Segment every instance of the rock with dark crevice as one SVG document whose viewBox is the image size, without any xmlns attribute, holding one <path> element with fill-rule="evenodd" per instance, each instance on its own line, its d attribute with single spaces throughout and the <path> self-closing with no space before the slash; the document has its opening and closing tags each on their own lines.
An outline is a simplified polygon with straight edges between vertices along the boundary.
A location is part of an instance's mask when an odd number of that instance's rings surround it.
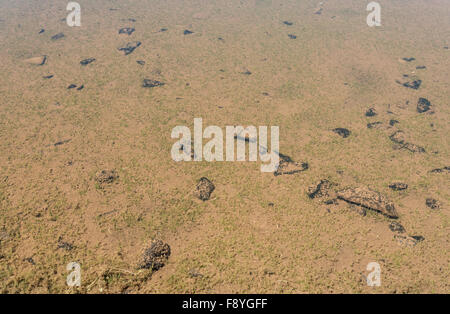
<svg viewBox="0 0 450 314">
<path fill-rule="evenodd" d="M 274 176 L 286 175 L 290 175 L 305 171 L 309 169 L 309 164 L 305 162 L 303 162 L 299 163 L 294 161 L 288 156 L 280 153 L 279 156 L 279 165 L 277 169 L 274 173 Z"/>
<path fill-rule="evenodd" d="M 338 191 L 337 192 L 337 197 L 349 203 L 361 206 L 381 213 L 391 218 L 398 218 L 398 214 L 392 201 L 391 201 L 380 193 L 364 187 L 358 187 L 356 188 L 348 188 Z"/>
<path fill-rule="evenodd" d="M 141 269 L 149 269 L 153 271 L 156 271 L 162 268 L 166 264 L 171 252 L 170 246 L 166 243 L 160 240 L 153 240 L 149 248 L 145 249 L 143 255 L 142 260 L 138 267 Z"/>
<path fill-rule="evenodd" d="M 203 201 L 209 200 L 215 188 L 214 184 L 207 178 L 206 177 L 202 177 L 197 183 L 194 193 L 195 196 L 199 199 Z"/>
</svg>

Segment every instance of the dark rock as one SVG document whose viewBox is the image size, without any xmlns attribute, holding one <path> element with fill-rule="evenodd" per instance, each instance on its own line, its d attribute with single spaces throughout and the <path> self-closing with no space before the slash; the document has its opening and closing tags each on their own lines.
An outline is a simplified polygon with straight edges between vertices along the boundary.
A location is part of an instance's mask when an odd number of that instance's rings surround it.
<svg viewBox="0 0 450 314">
<path fill-rule="evenodd" d="M 125 47 L 119 47 L 118 49 L 119 51 L 123 51 L 125 55 L 128 55 L 132 53 L 135 49 L 141 45 L 141 42 L 137 41 L 133 42 L 131 42 L 127 43 Z"/>
<path fill-rule="evenodd" d="M 253 73 L 251 71 L 247 70 L 243 72 L 240 73 L 246 75 L 250 75 Z"/>
<path fill-rule="evenodd" d="M 411 238 L 412 238 L 418 242 L 421 242 L 425 240 L 426 239 L 422 236 L 418 235 L 416 236 L 411 236 Z"/>
<path fill-rule="evenodd" d="M 46 76 L 43 76 L 44 79 L 50 79 L 54 77 L 54 75 L 50 75 Z"/>
<path fill-rule="evenodd" d="M 417 66 L 416 69 L 426 69 L 426 66 Z"/>
<path fill-rule="evenodd" d="M 115 170 L 102 170 L 96 174 L 96 176 L 95 180 L 100 184 L 108 183 L 112 183 L 114 181 L 119 178 L 119 176 L 116 172 Z"/>
<path fill-rule="evenodd" d="M 334 183 L 333 185 L 329 180 L 324 179 L 322 181 L 321 179 L 318 183 L 311 185 L 308 189 L 307 194 L 311 199 L 325 197 L 325 196 L 329 196 L 329 190 L 333 187 Z"/>
<path fill-rule="evenodd" d="M 141 60 L 137 60 L 136 62 L 140 65 L 142 65 L 142 66 L 146 64 L 146 62 Z"/>
<path fill-rule="evenodd" d="M 331 199 L 325 200 L 323 203 L 327 205 L 338 205 L 338 200 L 337 198 L 333 198 Z"/>
<path fill-rule="evenodd" d="M 149 269 L 153 271 L 157 271 L 165 265 L 171 253 L 171 250 L 169 245 L 160 240 L 155 240 L 151 243 L 150 247 L 145 250 L 143 256 L 142 261 L 139 266 L 139 268 L 144 269 Z"/>
<path fill-rule="evenodd" d="M 82 90 L 84 87 L 84 85 L 81 85 L 81 86 L 76 89 L 78 90 Z"/>
<path fill-rule="evenodd" d="M 389 121 L 389 125 L 392 126 L 396 125 L 395 124 L 399 123 L 399 121 L 394 119 L 392 119 Z"/>
<path fill-rule="evenodd" d="M 405 231 L 404 227 L 398 222 L 397 221 L 393 221 L 389 223 L 389 229 L 393 232 L 402 233 L 406 232 Z"/>
<path fill-rule="evenodd" d="M 41 34 L 45 32 L 45 29 L 41 29 L 38 34 Z"/>
<path fill-rule="evenodd" d="M 155 80 L 149 79 L 145 79 L 144 78 L 142 87 L 147 88 L 151 88 L 159 86 L 161 86 L 165 85 L 165 83 Z"/>
<path fill-rule="evenodd" d="M 160 32 L 164 32 L 168 30 L 167 28 L 162 28 L 161 27 Z"/>
<path fill-rule="evenodd" d="M 89 59 L 85 59 L 81 61 L 80 60 L 80 64 L 83 66 L 85 66 L 95 61 L 97 59 L 93 58 L 87 58 Z"/>
<path fill-rule="evenodd" d="M 74 84 L 70 84 L 67 88 L 68 89 L 72 89 L 77 87 L 78 86 Z"/>
<path fill-rule="evenodd" d="M 276 171 L 274 172 L 274 176 L 295 174 L 304 171 L 305 171 L 310 168 L 309 167 L 308 163 L 304 162 L 300 163 L 295 162 L 288 156 L 284 155 L 280 153 L 279 156 L 280 160 L 279 165 Z"/>
<path fill-rule="evenodd" d="M 291 22 L 287 21 L 283 21 L 283 25 L 284 24 L 288 26 L 292 26 L 294 24 Z"/>
<path fill-rule="evenodd" d="M 344 128 L 334 128 L 336 129 L 331 130 L 335 133 L 339 135 L 344 138 L 347 138 L 351 133 L 348 129 Z"/>
<path fill-rule="evenodd" d="M 60 249 L 69 250 L 69 251 L 73 249 L 74 247 L 73 245 L 67 242 L 62 241 L 62 237 L 60 236 L 58 239 L 57 248 Z"/>
<path fill-rule="evenodd" d="M 213 183 L 208 179 L 206 177 L 202 177 L 198 182 L 195 189 L 194 194 L 196 197 L 203 201 L 209 200 L 212 193 L 215 189 L 215 187 Z"/>
<path fill-rule="evenodd" d="M 193 32 L 189 30 L 185 29 L 187 30 L 184 30 L 183 34 L 186 35 L 193 34 Z"/>
<path fill-rule="evenodd" d="M 408 188 L 408 184 L 399 182 L 395 182 L 391 184 L 390 183 L 389 188 L 390 188 L 395 191 L 406 190 Z"/>
<path fill-rule="evenodd" d="M 51 37 L 51 40 L 55 41 L 64 37 L 66 36 L 62 33 L 59 33 Z"/>
<path fill-rule="evenodd" d="M 426 201 L 426 206 L 432 209 L 439 209 L 441 208 L 441 204 L 438 200 L 431 198 L 427 198 Z"/>
<path fill-rule="evenodd" d="M 365 116 L 370 117 L 376 116 L 377 114 L 376 110 L 374 108 L 370 108 L 366 111 Z"/>
<path fill-rule="evenodd" d="M 337 192 L 337 197 L 349 203 L 365 207 L 369 209 L 377 211 L 391 218 L 399 218 L 394 205 L 394 204 L 384 196 L 377 192 L 364 187 L 359 187 L 357 188 L 348 188 Z"/>
<path fill-rule="evenodd" d="M 54 142 L 54 146 L 59 146 L 67 143 L 71 141 L 71 139 L 66 139 L 68 140 L 59 141 L 55 143 Z"/>
<path fill-rule="evenodd" d="M 401 59 L 407 62 L 410 62 L 415 60 L 415 58 L 413 57 L 409 58 L 403 58 Z"/>
<path fill-rule="evenodd" d="M 422 113 L 429 111 L 431 109 L 431 105 L 430 101 L 429 101 L 425 98 L 419 98 L 417 105 L 417 112 Z"/>
<path fill-rule="evenodd" d="M 450 172 L 450 166 L 448 166 L 441 168 L 437 168 L 430 171 L 432 173 L 437 173 Z"/>
<path fill-rule="evenodd" d="M 296 39 L 297 37 L 297 36 L 292 34 L 288 34 L 288 37 L 291 39 Z"/>
<path fill-rule="evenodd" d="M 367 125 L 367 128 L 371 129 L 376 128 L 382 125 L 383 123 L 379 121 L 375 122 L 369 123 Z"/>
<path fill-rule="evenodd" d="M 135 28 L 129 27 L 123 27 L 125 28 L 121 28 L 119 31 L 119 34 L 126 34 L 131 35 L 135 30 Z"/>
<path fill-rule="evenodd" d="M 417 90 L 420 86 L 422 82 L 422 80 L 418 79 L 420 80 L 415 80 L 411 82 L 406 82 L 402 84 L 405 87 Z"/>
</svg>

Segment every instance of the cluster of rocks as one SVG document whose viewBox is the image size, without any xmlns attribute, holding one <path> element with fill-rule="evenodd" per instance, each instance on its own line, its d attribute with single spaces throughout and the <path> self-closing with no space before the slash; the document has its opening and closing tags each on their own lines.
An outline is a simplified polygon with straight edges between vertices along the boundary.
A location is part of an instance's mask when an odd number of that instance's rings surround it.
<svg viewBox="0 0 450 314">
<path fill-rule="evenodd" d="M 344 201 L 349 205 L 351 209 L 363 216 L 366 216 L 366 210 L 370 210 L 381 214 L 393 220 L 389 222 L 389 229 L 395 233 L 394 238 L 400 245 L 412 247 L 425 239 L 421 236 L 410 236 L 405 234 L 406 230 L 397 220 L 399 216 L 392 201 L 380 193 L 363 186 L 354 188 L 350 187 L 339 189 L 335 189 L 338 185 L 326 179 L 323 179 L 318 182 L 310 186 L 307 190 L 308 197 L 312 199 L 324 199 L 323 203 L 327 205 L 338 204 L 338 200 Z M 397 191 L 406 189 L 408 187 L 406 183 L 395 182 L 389 186 Z"/>
</svg>

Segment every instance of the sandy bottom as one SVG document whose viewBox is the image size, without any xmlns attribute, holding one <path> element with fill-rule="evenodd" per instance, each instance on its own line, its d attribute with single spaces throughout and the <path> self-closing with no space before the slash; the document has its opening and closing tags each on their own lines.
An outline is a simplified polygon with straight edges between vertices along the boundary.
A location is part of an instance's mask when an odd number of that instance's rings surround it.
<svg viewBox="0 0 450 314">
<path fill-rule="evenodd" d="M 6 293 L 97 293 L 102 292 L 149 293 L 449 293 L 450 207 L 449 171 L 450 149 L 450 73 L 450 6 L 447 0 L 382 1 L 382 27 L 367 27 L 366 2 L 353 0 L 305 1 L 283 0 L 221 1 L 215 0 L 81 1 L 81 27 L 69 27 L 65 20 L 68 13 L 62 1 L 0 1 L 0 57 L 3 69 L 0 78 L 0 291 Z M 260 162 L 173 162 L 171 130 L 179 124 L 192 128 L 195 117 L 203 118 L 203 126 L 280 126 L 280 152 L 299 164 L 308 163 L 308 168 L 292 174 L 261 173 Z M 333 183 L 332 190 L 361 187 L 377 191 L 394 205 L 404 232 L 390 230 L 392 218 L 346 201 L 307 196 L 309 187 L 324 179 Z M 139 269 L 143 253 L 156 238 L 170 245 L 170 257 L 159 270 Z M 198 200 L 194 194 L 197 181 L 206 176 L 216 187 L 207 201 Z M 81 288 L 67 287 L 67 263 L 78 262 L 81 266 Z M 366 282 L 370 261 L 381 266 L 381 287 L 369 287 Z M 161 82 L 161 86 L 143 88 L 143 79 Z M 396 182 L 405 183 L 408 188 L 396 191 L 388 186 Z M 425 111 L 417 112 L 419 97 L 427 100 Z M 124 27 L 136 29 L 129 35 L 118 31 Z M 332 131 L 338 127 L 349 131 L 347 138 L 341 133 Z M 373 107 L 375 115 L 365 113 Z"/>
</svg>

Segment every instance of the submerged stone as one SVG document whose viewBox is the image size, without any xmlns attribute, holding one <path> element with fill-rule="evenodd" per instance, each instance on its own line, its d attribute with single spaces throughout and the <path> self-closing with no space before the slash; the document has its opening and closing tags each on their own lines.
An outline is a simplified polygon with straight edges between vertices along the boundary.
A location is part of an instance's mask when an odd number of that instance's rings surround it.
<svg viewBox="0 0 450 314">
<path fill-rule="evenodd" d="M 374 191 L 364 187 L 358 187 L 356 188 L 348 188 L 337 192 L 338 198 L 350 203 L 362 206 L 367 208 L 373 210 L 380 212 L 385 215 L 391 218 L 399 218 L 395 208 L 394 204 L 388 199 L 377 191 Z"/>
<path fill-rule="evenodd" d="M 125 55 L 128 55 L 132 53 L 135 49 L 141 45 L 141 42 L 137 41 L 133 42 L 130 42 L 126 44 L 126 46 L 117 48 L 119 51 L 123 51 Z"/>
<path fill-rule="evenodd" d="M 431 105 L 430 101 L 425 98 L 419 98 L 417 105 L 417 112 L 422 113 L 429 111 L 431 109 Z"/>
<path fill-rule="evenodd" d="M 55 41 L 64 37 L 65 37 L 64 33 L 59 33 L 51 37 L 51 40 Z"/>
<path fill-rule="evenodd" d="M 351 133 L 348 129 L 344 128 L 334 128 L 336 129 L 331 130 L 335 133 L 339 135 L 344 138 L 347 138 Z"/>
<path fill-rule="evenodd" d="M 166 263 L 171 253 L 171 250 L 169 245 L 160 240 L 155 240 L 151 243 L 150 247 L 145 250 L 143 256 L 142 260 L 138 268 L 145 269 L 151 269 L 152 271 L 156 271 L 163 267 Z"/>
<path fill-rule="evenodd" d="M 161 86 L 165 85 L 165 83 L 155 80 L 149 79 L 145 79 L 144 78 L 142 87 L 147 88 L 151 88 L 159 86 Z"/>
<path fill-rule="evenodd" d="M 131 35 L 135 30 L 135 28 L 129 27 L 126 27 L 119 29 L 119 34 L 126 34 Z"/>
<path fill-rule="evenodd" d="M 81 65 L 84 66 L 85 66 L 95 61 L 97 59 L 93 58 L 89 58 L 85 59 L 81 61 L 80 62 Z"/>
<path fill-rule="evenodd" d="M 194 193 L 195 196 L 199 199 L 203 201 L 209 200 L 213 191 L 215 190 L 215 186 L 214 185 L 208 178 L 204 177 L 202 177 L 197 183 Z"/>
</svg>

